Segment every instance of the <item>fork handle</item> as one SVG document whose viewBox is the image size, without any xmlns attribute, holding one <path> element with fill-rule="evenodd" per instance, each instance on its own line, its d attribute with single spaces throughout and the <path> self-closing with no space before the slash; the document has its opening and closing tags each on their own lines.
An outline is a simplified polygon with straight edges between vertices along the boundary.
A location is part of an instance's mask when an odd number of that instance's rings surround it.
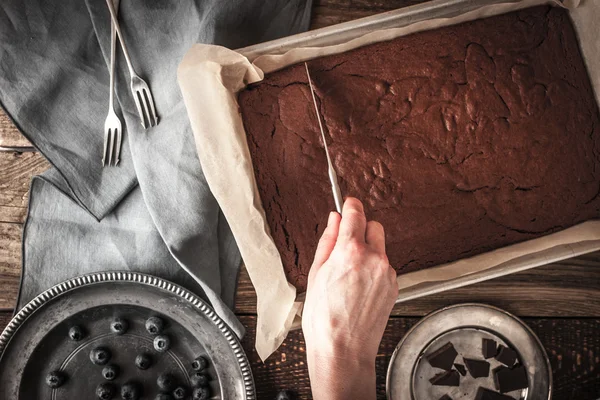
<svg viewBox="0 0 600 400">
<path fill-rule="evenodd" d="M 114 78 L 115 73 L 116 43 L 116 31 L 114 22 L 111 19 L 111 39 L 110 62 L 110 73 L 109 71 L 110 81 L 109 108 L 114 110 L 114 98 L 115 76 Z M 114 1 L 118 7 L 120 0 L 111 0 L 111 2 Z"/>
<path fill-rule="evenodd" d="M 116 11 L 112 2 L 112 0 L 106 0 L 107 6 L 108 6 L 111 17 L 113 23 L 119 38 L 129 71 L 132 76 L 136 74 L 131 61 L 128 51 L 126 47 L 120 27 L 118 21 Z"/>
</svg>

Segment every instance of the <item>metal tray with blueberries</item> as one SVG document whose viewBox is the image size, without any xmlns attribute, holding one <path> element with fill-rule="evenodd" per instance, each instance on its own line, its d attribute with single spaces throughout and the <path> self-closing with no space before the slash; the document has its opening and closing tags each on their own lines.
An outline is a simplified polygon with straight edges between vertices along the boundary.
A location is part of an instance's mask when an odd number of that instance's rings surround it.
<svg viewBox="0 0 600 400">
<path fill-rule="evenodd" d="M 95 274 L 69 280 L 46 291 L 30 302 L 13 318 L 0 337 L 0 399 L 98 399 L 201 400 L 214 399 L 255 400 L 254 382 L 247 358 L 236 336 L 211 308 L 200 298 L 175 284 L 149 275 L 125 272 Z"/>
</svg>

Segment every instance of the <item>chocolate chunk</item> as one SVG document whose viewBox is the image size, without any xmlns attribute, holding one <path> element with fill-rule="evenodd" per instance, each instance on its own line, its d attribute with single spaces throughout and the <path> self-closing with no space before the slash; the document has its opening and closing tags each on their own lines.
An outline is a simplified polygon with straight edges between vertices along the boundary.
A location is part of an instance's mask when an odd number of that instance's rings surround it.
<svg viewBox="0 0 600 400">
<path fill-rule="evenodd" d="M 463 376 L 466 376 L 467 371 L 466 370 L 465 366 L 461 364 L 454 364 L 454 368 Z"/>
<path fill-rule="evenodd" d="M 487 359 L 491 358 L 496 356 L 498 351 L 497 345 L 495 341 L 491 339 L 483 338 L 482 341 L 482 353 L 484 358 Z"/>
<path fill-rule="evenodd" d="M 466 367 L 473 378 L 489 377 L 490 366 L 489 362 L 482 360 L 478 360 L 463 358 L 465 363 Z"/>
<path fill-rule="evenodd" d="M 452 370 L 450 371 L 443 372 L 436 375 L 430 379 L 430 383 L 436 386 L 451 386 L 458 387 L 460 382 L 460 377 L 457 371 Z"/>
<path fill-rule="evenodd" d="M 475 400 L 514 400 L 514 398 L 509 396 L 504 395 L 493 391 L 482 387 L 479 387 L 477 393 L 475 397 Z"/>
<path fill-rule="evenodd" d="M 518 365 L 513 368 L 509 368 L 501 366 L 493 370 L 494 381 L 496 389 L 503 393 L 505 393 L 520 389 L 524 389 L 528 387 L 528 380 L 527 373 L 523 365 Z"/>
<path fill-rule="evenodd" d="M 446 394 L 447 395 L 443 395 L 439 400 L 453 400 L 450 396 Z"/>
<path fill-rule="evenodd" d="M 502 345 L 501 344 L 498 348 L 498 353 L 495 357 L 498 361 L 504 364 L 509 367 L 513 366 L 517 359 L 517 353 L 513 350 L 512 349 Z"/>
<path fill-rule="evenodd" d="M 426 358 L 432 367 L 443 369 L 447 371 L 451 370 L 455 359 L 458 354 L 451 342 L 448 342 L 443 346 L 426 357 Z"/>
</svg>

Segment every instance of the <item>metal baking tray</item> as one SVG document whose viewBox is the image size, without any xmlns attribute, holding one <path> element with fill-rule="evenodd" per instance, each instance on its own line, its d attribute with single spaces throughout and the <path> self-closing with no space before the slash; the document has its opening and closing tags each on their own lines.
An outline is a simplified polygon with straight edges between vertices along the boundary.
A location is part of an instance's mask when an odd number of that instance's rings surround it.
<svg viewBox="0 0 600 400">
<path fill-rule="evenodd" d="M 376 30 L 403 27 L 417 22 L 431 19 L 452 17 L 484 6 L 499 3 L 515 3 L 520 0 L 434 0 L 347 22 L 334 25 L 247 47 L 235 50 L 245 56 L 251 61 L 262 55 L 269 54 L 281 54 L 292 49 L 302 47 L 312 47 L 329 46 L 345 42 Z"/>
<path fill-rule="evenodd" d="M 352 21 L 338 24 L 267 42 L 235 50 L 246 57 L 252 62 L 258 57 L 264 55 L 279 55 L 296 48 L 317 47 L 329 46 L 346 42 L 377 30 L 402 27 L 418 22 L 432 19 L 453 17 L 479 8 L 483 6 L 504 3 L 519 3 L 521 0 L 434 0 Z M 600 250 L 600 243 L 596 241 L 582 242 L 553 251 L 552 255 L 535 253 L 527 255 L 490 269 L 472 273 L 444 281 L 435 281 L 419 284 L 401 290 L 396 303 L 402 302 L 426 296 L 469 285 L 580 255 Z M 301 293 L 296 300 L 303 301 L 305 293 Z M 567 3 L 569 0 L 560 0 Z M 549 0 L 547 4 L 553 3 Z"/>
</svg>

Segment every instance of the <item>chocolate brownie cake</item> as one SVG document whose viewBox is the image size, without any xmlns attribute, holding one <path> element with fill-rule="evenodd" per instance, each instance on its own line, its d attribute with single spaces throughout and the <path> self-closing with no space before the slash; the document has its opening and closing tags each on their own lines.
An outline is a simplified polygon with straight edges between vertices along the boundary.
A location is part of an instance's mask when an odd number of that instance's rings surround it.
<svg viewBox="0 0 600 400">
<path fill-rule="evenodd" d="M 380 221 L 385 227 L 389 261 L 399 274 L 441 264 L 554 232 L 600 216 L 600 121 L 599 112 L 568 13 L 560 8 L 536 7 L 517 12 L 407 36 L 309 62 L 329 145 L 344 196 L 358 196 L 364 203 L 368 218 Z M 279 250 L 289 281 L 302 291 L 306 288 L 307 276 L 319 238 L 334 205 L 327 175 L 326 161 L 303 64 L 297 65 L 266 75 L 264 80 L 239 93 L 239 102 L 260 194 L 271 234 Z"/>
</svg>

